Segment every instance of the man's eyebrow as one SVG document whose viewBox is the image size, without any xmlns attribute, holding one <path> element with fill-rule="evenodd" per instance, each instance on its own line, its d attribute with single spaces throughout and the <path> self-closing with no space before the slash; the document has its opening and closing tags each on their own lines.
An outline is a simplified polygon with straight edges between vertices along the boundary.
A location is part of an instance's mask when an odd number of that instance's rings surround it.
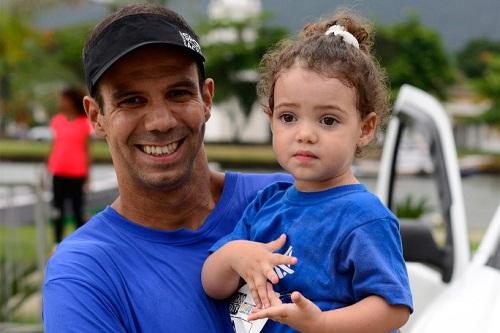
<svg viewBox="0 0 500 333">
<path fill-rule="evenodd" d="M 115 90 L 112 94 L 112 100 L 118 100 L 123 98 L 129 96 L 135 95 L 139 93 L 139 91 L 125 88 L 121 89 L 119 89 Z"/>
<path fill-rule="evenodd" d="M 192 79 L 188 78 L 184 78 L 184 79 L 179 80 L 168 86 L 168 88 L 186 87 L 189 88 L 197 88 L 198 86 L 198 82 L 196 82 Z"/>
</svg>

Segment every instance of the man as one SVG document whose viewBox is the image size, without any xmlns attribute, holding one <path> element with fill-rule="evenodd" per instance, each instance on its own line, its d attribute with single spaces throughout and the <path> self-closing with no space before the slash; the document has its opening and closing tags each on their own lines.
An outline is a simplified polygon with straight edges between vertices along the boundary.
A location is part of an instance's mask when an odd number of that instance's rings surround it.
<svg viewBox="0 0 500 333">
<path fill-rule="evenodd" d="M 210 170 L 203 146 L 205 123 L 209 119 L 215 82 L 204 77 L 203 57 L 196 35 L 180 16 L 170 10 L 150 5 L 129 5 L 111 15 L 95 27 L 84 48 L 85 76 L 90 95 L 84 98 L 84 106 L 97 134 L 105 138 L 110 150 L 118 181 L 119 197 L 108 207 L 60 244 L 48 264 L 43 291 L 43 315 L 45 332 L 232 332 L 225 303 L 208 298 L 203 291 L 200 278 L 201 268 L 210 246 L 218 239 L 232 230 L 246 206 L 260 189 L 273 181 L 287 179 L 285 175 L 244 175 L 236 173 L 221 173 Z"/>
</svg>

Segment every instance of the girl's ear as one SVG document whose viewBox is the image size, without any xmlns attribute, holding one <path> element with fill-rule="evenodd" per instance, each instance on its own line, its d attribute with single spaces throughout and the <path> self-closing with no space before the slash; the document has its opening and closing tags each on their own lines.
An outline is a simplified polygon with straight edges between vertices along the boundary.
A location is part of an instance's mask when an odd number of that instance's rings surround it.
<svg viewBox="0 0 500 333">
<path fill-rule="evenodd" d="M 263 111 L 267 114 L 270 128 L 271 129 L 271 133 L 273 132 L 272 121 L 272 113 L 271 109 L 267 106 L 265 110 Z"/>
<path fill-rule="evenodd" d="M 365 146 L 370 143 L 373 139 L 375 134 L 375 132 L 377 125 L 377 116 L 375 112 L 372 112 L 367 115 L 364 118 L 361 123 L 361 134 L 358 140 L 358 146 L 361 147 Z"/>
</svg>

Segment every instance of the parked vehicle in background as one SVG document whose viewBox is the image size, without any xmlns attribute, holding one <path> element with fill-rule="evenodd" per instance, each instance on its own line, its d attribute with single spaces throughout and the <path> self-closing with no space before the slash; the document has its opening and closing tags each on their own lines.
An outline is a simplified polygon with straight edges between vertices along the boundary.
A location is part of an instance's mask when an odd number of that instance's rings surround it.
<svg viewBox="0 0 500 333">
<path fill-rule="evenodd" d="M 450 121 L 443 107 L 434 97 L 412 86 L 404 85 L 400 90 L 387 131 L 377 185 L 377 192 L 382 201 L 394 211 L 397 199 L 412 194 L 404 193 L 397 185 L 402 176 L 398 171 L 398 158 L 401 154 L 401 143 L 406 131 L 418 131 L 427 143 L 433 166 L 432 176 L 434 180 L 437 202 L 433 212 L 416 218 L 401 218 L 400 227 L 404 254 L 407 264 L 414 301 L 414 312 L 402 331 L 414 333 L 443 332 L 500 332 L 500 249 L 500 205 L 473 259 L 471 257 L 460 173 Z"/>
<path fill-rule="evenodd" d="M 53 139 L 53 134 L 51 128 L 47 126 L 34 126 L 27 131 L 26 138 L 31 140 L 42 141 L 49 141 Z"/>
</svg>

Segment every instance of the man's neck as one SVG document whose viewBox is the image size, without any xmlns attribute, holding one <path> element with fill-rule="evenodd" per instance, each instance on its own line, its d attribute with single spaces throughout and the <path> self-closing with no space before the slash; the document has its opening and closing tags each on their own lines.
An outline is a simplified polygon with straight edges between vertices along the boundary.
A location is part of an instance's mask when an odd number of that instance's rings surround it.
<svg viewBox="0 0 500 333">
<path fill-rule="evenodd" d="M 215 206 L 222 192 L 224 181 L 224 174 L 210 170 L 206 162 L 201 165 L 195 167 L 197 171 L 193 175 L 186 183 L 174 189 L 165 190 L 126 188 L 120 187 L 120 195 L 112 205 L 115 210 L 128 219 L 138 224 L 157 229 L 168 230 L 173 230 L 181 228 L 186 228 L 194 230 L 198 229 Z"/>
</svg>

